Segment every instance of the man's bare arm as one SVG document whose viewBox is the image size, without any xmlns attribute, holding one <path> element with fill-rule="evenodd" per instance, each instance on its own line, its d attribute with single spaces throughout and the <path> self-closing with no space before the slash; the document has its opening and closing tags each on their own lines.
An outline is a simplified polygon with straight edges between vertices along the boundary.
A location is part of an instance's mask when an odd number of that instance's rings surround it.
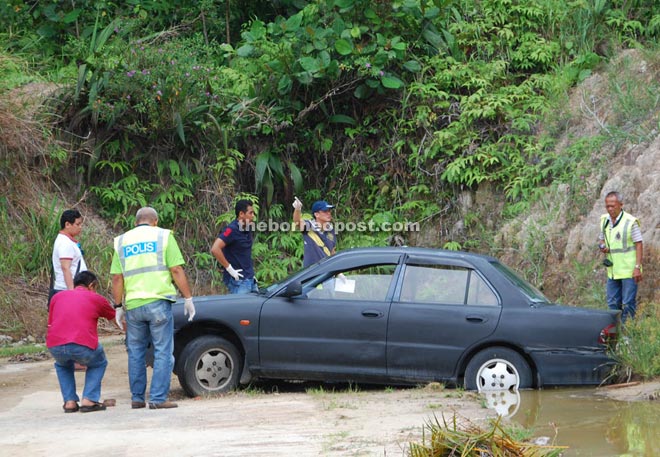
<svg viewBox="0 0 660 457">
<path fill-rule="evenodd" d="M 192 293 L 184 270 L 182 266 L 178 265 L 170 268 L 170 271 L 175 284 L 176 284 L 184 298 L 188 298 L 192 297 Z"/>
<path fill-rule="evenodd" d="M 67 289 L 71 290 L 74 289 L 74 283 L 72 274 L 70 268 L 71 268 L 72 260 L 70 259 L 60 259 L 60 262 L 63 274 L 64 279 Z"/>
<path fill-rule="evenodd" d="M 221 238 L 216 238 L 212 247 L 211 252 L 216 259 L 224 268 L 228 268 L 230 264 L 224 255 L 223 250 L 226 246 L 226 244 Z"/>
</svg>

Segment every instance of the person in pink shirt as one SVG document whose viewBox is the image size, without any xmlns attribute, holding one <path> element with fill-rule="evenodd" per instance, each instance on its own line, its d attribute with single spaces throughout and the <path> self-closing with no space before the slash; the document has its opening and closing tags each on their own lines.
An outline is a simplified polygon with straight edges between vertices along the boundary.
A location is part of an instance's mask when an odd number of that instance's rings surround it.
<svg viewBox="0 0 660 457">
<path fill-rule="evenodd" d="M 108 300 L 94 291 L 98 286 L 98 280 L 95 274 L 89 271 L 81 271 L 74 277 L 74 289 L 61 291 L 52 297 L 49 311 L 46 344 L 55 361 L 55 368 L 64 402 L 64 413 L 101 411 L 106 408 L 100 401 L 102 380 L 108 363 L 103 347 L 99 342 L 97 330 L 98 319 L 102 317 L 112 321 L 115 317 L 115 310 Z M 75 363 L 86 365 L 85 382 L 81 401 L 76 392 Z"/>
</svg>

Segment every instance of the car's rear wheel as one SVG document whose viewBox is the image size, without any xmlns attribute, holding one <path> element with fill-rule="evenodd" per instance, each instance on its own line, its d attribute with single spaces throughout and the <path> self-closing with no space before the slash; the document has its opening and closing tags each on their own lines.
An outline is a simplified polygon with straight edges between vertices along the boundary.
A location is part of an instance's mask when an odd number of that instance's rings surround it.
<svg viewBox="0 0 660 457">
<path fill-rule="evenodd" d="M 466 368 L 464 380 L 465 388 L 469 390 L 487 391 L 500 390 L 513 390 L 532 387 L 533 381 L 531 369 L 523 357 L 518 353 L 510 349 L 502 347 L 492 347 L 478 353 L 471 359 Z"/>
<path fill-rule="evenodd" d="M 223 393 L 233 390 L 238 386 L 242 363 L 240 353 L 232 343 L 222 337 L 208 335 L 199 337 L 191 341 L 182 351 L 180 355 L 181 364 L 179 365 L 182 369 L 178 373 L 179 382 L 186 393 L 190 396 L 198 396 Z"/>
</svg>

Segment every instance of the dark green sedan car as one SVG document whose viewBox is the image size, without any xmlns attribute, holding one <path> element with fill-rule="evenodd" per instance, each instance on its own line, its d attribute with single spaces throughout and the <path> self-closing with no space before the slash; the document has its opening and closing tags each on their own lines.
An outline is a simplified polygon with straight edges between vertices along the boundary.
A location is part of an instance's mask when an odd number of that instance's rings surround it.
<svg viewBox="0 0 660 457">
<path fill-rule="evenodd" d="M 407 247 L 363 248 L 342 251 L 256 293 L 245 295 L 224 295 L 195 297 L 196 315 L 193 322 L 186 321 L 180 301 L 175 307 L 175 371 L 186 393 L 193 396 L 227 392 L 256 378 L 397 384 L 414 384 L 437 381 L 481 391 L 564 385 L 599 384 L 607 377 L 614 363 L 607 352 L 616 339 L 620 313 L 553 304 L 543 294 L 494 257 L 463 252 Z"/>
</svg>

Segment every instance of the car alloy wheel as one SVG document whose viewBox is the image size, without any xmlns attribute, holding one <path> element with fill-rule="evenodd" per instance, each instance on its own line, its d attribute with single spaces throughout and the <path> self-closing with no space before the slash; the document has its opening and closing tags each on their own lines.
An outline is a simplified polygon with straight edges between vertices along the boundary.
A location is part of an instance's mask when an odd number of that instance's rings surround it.
<svg viewBox="0 0 660 457">
<path fill-rule="evenodd" d="M 510 391 L 519 389 L 532 387 L 532 374 L 528 364 L 522 356 L 511 349 L 500 347 L 494 347 L 483 350 L 475 355 L 468 364 L 465 373 L 465 387 L 469 390 L 487 391 L 504 390 Z"/>
<path fill-rule="evenodd" d="M 483 364 L 477 371 L 477 386 L 479 391 L 518 390 L 520 379 L 516 368 L 505 360 L 501 359 L 493 359 Z"/>
<path fill-rule="evenodd" d="M 182 351 L 180 357 L 182 369 L 179 378 L 180 383 L 188 395 L 195 396 L 229 392 L 237 387 L 241 370 L 242 360 L 238 351 L 232 343 L 218 336 L 206 335 L 191 341 Z"/>
</svg>

